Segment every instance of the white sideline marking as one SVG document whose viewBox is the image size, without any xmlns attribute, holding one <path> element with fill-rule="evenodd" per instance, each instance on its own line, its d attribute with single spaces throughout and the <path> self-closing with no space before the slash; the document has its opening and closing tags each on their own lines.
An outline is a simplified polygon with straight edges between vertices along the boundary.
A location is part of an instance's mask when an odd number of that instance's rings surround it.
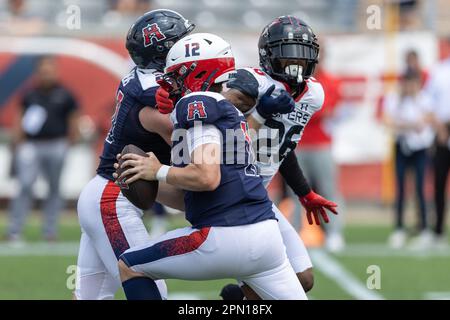
<svg viewBox="0 0 450 320">
<path fill-rule="evenodd" d="M 427 292 L 424 294 L 424 298 L 428 300 L 450 300 L 450 292 Z"/>
<path fill-rule="evenodd" d="M 364 300 L 384 300 L 384 297 L 377 292 L 367 289 L 365 285 L 361 283 L 358 279 L 349 272 L 338 262 L 325 252 L 319 249 L 320 250 L 310 250 L 310 254 L 313 261 L 314 266 L 318 268 L 323 273 L 349 294 L 357 299 Z"/>
<path fill-rule="evenodd" d="M 60 242 L 56 243 L 38 242 L 31 243 L 23 243 L 19 244 L 5 243 L 0 243 L 0 256 L 77 256 L 78 254 L 79 242 Z"/>
<path fill-rule="evenodd" d="M 421 258 L 436 257 L 450 257 L 450 249 L 435 249 L 431 248 L 422 250 L 409 248 L 408 247 L 399 249 L 391 249 L 388 245 L 379 243 L 361 243 L 359 244 L 353 244 L 347 245 L 343 251 L 335 254 L 338 256 L 347 256 L 352 257 L 357 256 L 366 257 L 370 257 L 374 256 L 379 257 L 409 257 L 421 259 Z"/>
<path fill-rule="evenodd" d="M 450 249 L 438 249 L 416 250 L 407 248 L 399 249 L 391 249 L 386 244 L 378 243 L 360 243 L 358 244 L 348 244 L 342 252 L 336 253 L 337 256 L 362 257 L 370 257 L 374 256 L 379 257 L 408 257 L 420 259 L 430 257 L 450 257 Z M 15 245 L 5 242 L 0 242 L 0 256 L 77 256 L 79 244 L 77 240 L 73 242 L 59 242 L 55 243 L 39 242 L 27 242 L 20 245 Z"/>
</svg>

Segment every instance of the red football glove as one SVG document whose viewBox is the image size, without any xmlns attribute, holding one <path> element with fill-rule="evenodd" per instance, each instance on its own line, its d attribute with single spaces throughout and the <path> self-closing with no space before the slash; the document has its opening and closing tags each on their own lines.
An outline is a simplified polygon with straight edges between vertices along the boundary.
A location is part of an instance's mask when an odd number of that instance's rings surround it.
<svg viewBox="0 0 450 320">
<path fill-rule="evenodd" d="M 156 95 L 155 95 L 157 107 L 159 112 L 163 114 L 167 114 L 171 113 L 174 108 L 174 103 L 171 98 L 170 100 L 170 95 L 168 91 L 166 91 L 163 87 L 159 87 L 156 92 Z"/>
<path fill-rule="evenodd" d="M 320 225 L 319 213 L 327 224 L 329 219 L 327 214 L 325 210 L 326 209 L 330 211 L 337 216 L 338 212 L 336 210 L 337 204 L 324 198 L 312 191 L 303 197 L 300 197 L 299 199 L 306 211 L 308 223 L 311 225 L 313 224 L 313 220 L 312 216 L 314 216 L 315 224 Z"/>
</svg>

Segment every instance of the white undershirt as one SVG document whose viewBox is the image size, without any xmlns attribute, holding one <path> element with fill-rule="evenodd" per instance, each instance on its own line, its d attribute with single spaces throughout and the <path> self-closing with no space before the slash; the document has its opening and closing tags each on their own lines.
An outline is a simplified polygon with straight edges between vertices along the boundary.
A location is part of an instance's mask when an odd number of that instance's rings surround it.
<svg viewBox="0 0 450 320">
<path fill-rule="evenodd" d="M 187 136 L 187 145 L 190 156 L 194 150 L 200 146 L 206 144 L 211 144 L 211 143 L 221 145 L 221 133 L 217 127 L 208 123 L 207 125 L 195 126 L 188 129 Z"/>
</svg>

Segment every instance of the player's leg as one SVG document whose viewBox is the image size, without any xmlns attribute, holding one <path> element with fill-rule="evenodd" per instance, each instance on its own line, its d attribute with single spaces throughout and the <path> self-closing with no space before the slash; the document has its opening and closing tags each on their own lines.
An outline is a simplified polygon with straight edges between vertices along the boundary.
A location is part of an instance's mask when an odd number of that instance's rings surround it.
<svg viewBox="0 0 450 320">
<path fill-rule="evenodd" d="M 122 255 L 119 264 L 123 285 L 128 297 L 139 299 L 153 299 L 158 297 L 150 280 L 172 278 L 187 280 L 205 280 L 227 278 L 231 277 L 244 280 L 263 298 L 272 299 L 307 299 L 304 291 L 287 259 L 287 258 L 276 220 L 267 220 L 255 224 L 230 227 L 216 227 L 197 229 L 188 228 L 178 229 L 170 233 L 150 246 L 131 248 Z M 264 283 L 265 281 L 274 283 Z"/>
<path fill-rule="evenodd" d="M 90 244 L 94 247 L 104 266 L 105 270 L 115 282 L 115 287 L 109 285 L 109 288 L 117 288 L 121 285 L 117 263 L 118 256 L 131 246 L 146 243 L 149 239 L 148 234 L 142 221 L 142 212 L 123 197 L 117 185 L 96 175 L 83 190 L 78 201 L 78 212 L 80 224 L 90 240 Z M 163 298 L 167 295 L 165 283 L 161 281 L 158 283 L 162 292 Z M 91 292 L 99 292 L 100 288 L 86 288 Z M 99 284 L 91 283 L 91 287 Z M 109 294 L 114 295 L 115 291 Z"/>
<path fill-rule="evenodd" d="M 41 160 L 43 174 L 48 182 L 49 190 L 47 197 L 45 200 L 43 209 L 44 213 L 43 234 L 46 239 L 54 239 L 57 235 L 57 230 L 58 218 L 63 207 L 63 201 L 60 190 L 60 178 L 64 163 L 65 158 L 68 148 L 65 140 L 57 140 L 49 143 L 39 150 L 39 156 Z"/>
<path fill-rule="evenodd" d="M 304 244 L 298 233 L 275 205 L 273 205 L 273 210 L 278 220 L 278 224 L 283 242 L 286 248 L 286 253 L 289 261 L 306 293 L 313 288 L 314 281 L 312 269 L 313 266 L 311 260 Z"/>
<path fill-rule="evenodd" d="M 79 275 L 77 279 L 75 294 L 77 299 L 87 299 L 98 300 L 104 298 L 110 299 L 114 296 L 117 289 L 120 285 L 120 280 L 117 272 L 113 270 L 108 270 L 106 266 L 109 262 L 112 266 L 115 261 L 115 256 L 107 237 L 105 231 L 101 218 L 101 210 L 99 205 L 101 202 L 102 194 L 107 183 L 105 179 L 95 177 L 86 185 L 81 193 L 78 201 L 77 210 L 82 232 L 78 260 L 77 271 Z M 109 284 L 103 283 L 106 278 L 110 278 Z"/>
<path fill-rule="evenodd" d="M 207 272 L 206 267 L 201 265 L 205 260 L 212 260 L 210 253 L 214 253 L 218 249 L 217 238 L 213 233 L 213 228 L 208 228 L 197 229 L 189 227 L 184 227 L 170 231 L 153 241 L 150 241 L 145 245 L 133 247 L 126 251 L 120 258 L 129 268 L 150 278 L 155 279 L 176 278 L 188 280 L 202 280 L 205 275 L 209 274 L 213 277 L 219 272 L 219 268 L 212 272 Z M 188 265 L 195 265 L 199 265 L 195 268 L 189 268 Z M 203 265 L 211 265 L 210 261 Z M 226 246 L 222 250 L 227 250 Z"/>
<path fill-rule="evenodd" d="M 25 219 L 31 208 L 33 193 L 32 187 L 37 178 L 39 171 L 39 163 L 37 157 L 37 153 L 36 146 L 32 143 L 24 143 L 19 146 L 18 147 L 15 160 L 16 164 L 17 176 L 20 190 L 11 202 L 9 210 L 9 224 L 8 237 L 11 239 L 19 238 L 21 234 Z"/>
<path fill-rule="evenodd" d="M 276 268 L 265 273 L 242 279 L 261 299 L 266 300 L 307 300 L 307 297 L 287 259 L 286 259 L 284 263 Z"/>
<path fill-rule="evenodd" d="M 107 270 L 88 235 L 82 230 L 80 245 L 77 263 L 77 270 L 76 287 L 74 295 L 77 300 L 100 300 L 113 299 L 116 292 L 120 285 L 120 282 L 118 278 L 111 275 Z"/>
<path fill-rule="evenodd" d="M 270 224 L 271 220 L 264 227 L 266 242 L 260 244 L 266 248 L 258 263 L 258 268 L 266 270 L 251 275 L 242 277 L 239 279 L 246 284 L 260 297 L 264 300 L 288 300 L 307 299 L 305 292 L 295 272 L 290 263 L 286 254 L 286 250 L 281 233 L 280 234 L 278 223 Z M 260 236 L 260 241 L 263 241 Z"/>
<path fill-rule="evenodd" d="M 283 242 L 286 248 L 286 252 L 289 262 L 294 270 L 298 280 L 306 293 L 312 289 L 314 282 L 312 263 L 303 241 L 289 222 L 275 205 L 273 205 L 273 210 L 278 220 L 278 224 Z M 260 298 L 252 288 L 247 284 L 241 282 L 240 286 L 245 295 L 248 300 L 258 300 Z M 236 287 L 228 287 L 229 292 L 225 292 L 226 296 L 223 298 L 227 300 L 229 299 L 226 297 L 236 297 L 236 290 L 240 289 Z"/>
<path fill-rule="evenodd" d="M 151 242 L 146 245 L 130 248 L 120 257 L 119 264 L 119 268 L 123 287 L 128 299 L 132 300 L 139 299 L 161 299 L 155 285 L 155 280 L 173 278 L 188 280 L 216 279 L 218 277 L 213 274 L 216 272 L 217 257 L 213 254 L 217 249 L 216 237 L 212 236 L 210 241 L 207 241 L 209 235 L 212 228 L 196 229 L 188 227 L 177 229 L 169 232 Z"/>
</svg>

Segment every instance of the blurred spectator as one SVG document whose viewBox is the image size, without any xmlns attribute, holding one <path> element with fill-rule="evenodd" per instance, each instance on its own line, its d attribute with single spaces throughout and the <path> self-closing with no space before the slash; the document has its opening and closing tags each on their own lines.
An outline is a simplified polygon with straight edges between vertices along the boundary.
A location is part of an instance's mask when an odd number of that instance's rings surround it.
<svg viewBox="0 0 450 320">
<path fill-rule="evenodd" d="M 436 66 L 430 74 L 430 78 L 425 87 L 425 91 L 431 102 L 433 117 L 433 123 L 436 133 L 434 164 L 434 177 L 436 217 L 435 233 L 436 237 L 435 242 L 439 248 L 449 245 L 444 234 L 446 198 L 446 188 L 448 173 L 450 165 L 450 36 L 445 41 L 443 50 L 445 54 L 443 61 Z"/>
<path fill-rule="evenodd" d="M 126 23 L 127 20 L 134 19 L 138 16 L 142 15 L 146 12 L 152 9 L 151 0 L 110 0 L 110 6 L 111 10 L 107 12 L 103 18 L 104 23 L 110 26 L 121 23 Z"/>
<path fill-rule="evenodd" d="M 396 13 L 398 12 L 398 25 L 400 30 L 409 30 L 418 29 L 423 26 L 419 8 L 420 10 L 420 5 L 418 0 L 388 0 L 387 3 L 390 8 L 387 10 L 391 10 Z"/>
<path fill-rule="evenodd" d="M 8 0 L 8 10 L 0 13 L 0 34 L 27 35 L 33 35 L 37 34 L 42 33 L 45 28 L 45 22 L 38 17 L 34 16 L 27 12 L 26 7 L 26 0 Z"/>
<path fill-rule="evenodd" d="M 428 77 L 428 73 L 422 68 L 417 51 L 414 50 L 414 49 L 410 49 L 412 50 L 407 51 L 405 57 L 406 66 L 404 72 L 405 74 L 409 73 L 414 72 L 419 74 L 421 78 L 421 82 L 422 86 L 424 85 Z"/>
<path fill-rule="evenodd" d="M 141 15 L 145 13 L 146 12 L 151 10 L 150 7 L 150 0 L 114 0 L 112 6 L 114 10 L 122 14 L 123 15 Z"/>
<path fill-rule="evenodd" d="M 400 248 L 405 245 L 407 237 L 404 226 L 404 218 L 405 179 L 408 166 L 413 168 L 415 174 L 416 194 L 418 202 L 419 224 L 420 235 L 411 242 L 413 246 L 419 248 L 425 248 L 432 244 L 432 234 L 427 228 L 427 221 L 426 206 L 424 194 L 424 179 L 427 161 L 427 150 L 431 145 L 434 137 L 432 129 L 428 122 L 429 116 L 430 104 L 420 90 L 422 83 L 422 79 L 421 74 L 411 69 L 407 73 L 403 75 L 400 81 L 400 93 L 387 96 L 384 102 L 384 108 L 385 122 L 393 131 L 395 138 L 395 162 L 396 184 L 396 215 L 395 230 L 389 239 L 390 246 L 394 248 Z"/>
<path fill-rule="evenodd" d="M 8 237 L 11 241 L 20 241 L 25 218 L 31 209 L 33 193 L 32 188 L 40 172 L 48 183 L 48 193 L 44 203 L 44 209 L 45 221 L 43 225 L 43 234 L 45 239 L 49 241 L 55 240 L 57 236 L 57 222 L 59 214 L 63 206 L 63 201 L 60 195 L 59 181 L 64 162 L 68 149 L 68 144 L 74 142 L 78 135 L 78 110 L 77 102 L 72 93 L 65 88 L 59 83 L 56 63 L 53 57 L 45 56 L 37 62 L 34 86 L 24 93 L 21 104 L 21 115 L 15 125 L 13 139 L 13 144 L 15 167 L 20 189 L 18 193 L 11 203 Z"/>
<path fill-rule="evenodd" d="M 326 247 L 331 251 L 339 251 L 343 249 L 345 245 L 345 241 L 342 233 L 343 225 L 343 218 L 345 209 L 343 200 L 338 190 L 337 179 L 338 172 L 336 164 L 333 158 L 331 150 L 332 138 L 329 125 L 334 113 L 336 107 L 340 100 L 338 82 L 333 76 L 323 69 L 323 64 L 319 63 L 316 68 L 315 77 L 323 86 L 325 94 L 324 104 L 321 110 L 315 113 L 309 122 L 303 134 L 302 139 L 297 150 L 297 157 L 307 179 L 314 190 L 327 199 L 338 203 L 338 216 L 331 215 L 330 223 L 325 226 L 327 232 L 326 243 Z M 323 44 L 321 44 L 321 61 L 323 61 L 324 54 Z"/>
</svg>

